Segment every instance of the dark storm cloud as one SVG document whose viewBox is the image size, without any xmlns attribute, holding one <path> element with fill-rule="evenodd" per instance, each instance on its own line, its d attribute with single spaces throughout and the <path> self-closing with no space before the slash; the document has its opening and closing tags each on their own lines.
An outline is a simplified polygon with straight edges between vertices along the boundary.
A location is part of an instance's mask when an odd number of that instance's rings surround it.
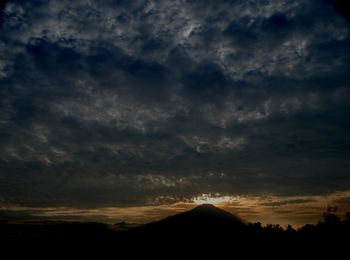
<svg viewBox="0 0 350 260">
<path fill-rule="evenodd" d="M 5 7 L 0 37 L 0 142 L 1 146 L 0 199 L 2 204 L 86 206 L 107 205 L 135 205 L 187 200 L 198 194 L 214 192 L 225 194 L 275 194 L 280 196 L 324 194 L 348 189 L 350 183 L 349 172 L 349 84 L 350 46 L 348 22 L 327 1 L 160 1 L 13 1 L 9 2 Z"/>
<path fill-rule="evenodd" d="M 334 5 L 339 13 L 343 15 L 348 19 L 350 19 L 349 2 L 345 0 L 328 0 L 329 2 L 330 3 Z"/>
</svg>

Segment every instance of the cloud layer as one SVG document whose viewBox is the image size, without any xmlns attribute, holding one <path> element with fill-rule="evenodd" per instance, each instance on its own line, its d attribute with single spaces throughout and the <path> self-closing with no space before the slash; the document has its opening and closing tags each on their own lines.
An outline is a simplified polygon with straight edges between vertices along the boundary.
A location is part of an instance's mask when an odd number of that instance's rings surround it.
<svg viewBox="0 0 350 260">
<path fill-rule="evenodd" d="M 98 1 L 14 0 L 8 2 L 3 11 L 0 36 L 0 204 L 5 205 L 94 207 L 154 205 L 186 201 L 199 194 L 211 192 L 230 195 L 248 195 L 302 196 L 321 195 L 348 190 L 350 186 L 350 156 L 349 85 L 350 46 L 349 23 L 328 1 L 250 0 L 182 1 L 140 1 L 108 0 Z"/>
</svg>

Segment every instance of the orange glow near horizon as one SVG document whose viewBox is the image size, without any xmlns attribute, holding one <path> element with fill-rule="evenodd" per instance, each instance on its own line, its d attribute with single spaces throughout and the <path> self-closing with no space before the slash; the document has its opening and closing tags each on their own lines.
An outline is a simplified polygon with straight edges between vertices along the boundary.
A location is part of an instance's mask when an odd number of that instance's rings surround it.
<svg viewBox="0 0 350 260">
<path fill-rule="evenodd" d="M 293 196 L 289 197 L 267 196 L 248 196 L 231 195 L 215 193 L 204 193 L 194 196 L 189 200 L 168 204 L 148 205 L 124 207 L 113 206 L 93 208 L 55 207 L 27 207 L 18 205 L 6 206 L 2 208 L 19 216 L 23 212 L 35 212 L 27 217 L 36 220 L 41 219 L 73 221 L 94 221 L 112 224 L 124 221 L 130 223 L 134 223 L 141 224 L 159 220 L 166 217 L 189 210 L 198 205 L 205 204 L 212 204 L 236 215 L 247 222 L 260 222 L 264 224 L 279 224 L 283 226 L 290 224 L 297 228 L 308 223 L 315 223 L 322 219 L 322 214 L 330 204 L 339 206 L 339 210 L 337 213 L 340 217 L 344 217 L 346 212 L 349 211 L 349 207 L 346 203 L 350 197 L 350 191 L 332 193 L 325 196 L 318 195 L 312 196 Z"/>
</svg>

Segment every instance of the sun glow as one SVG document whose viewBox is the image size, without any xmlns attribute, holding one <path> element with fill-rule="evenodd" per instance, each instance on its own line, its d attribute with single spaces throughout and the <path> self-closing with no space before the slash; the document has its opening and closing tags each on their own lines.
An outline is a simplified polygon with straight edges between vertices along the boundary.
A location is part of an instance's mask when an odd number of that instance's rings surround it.
<svg viewBox="0 0 350 260">
<path fill-rule="evenodd" d="M 218 205 L 222 205 L 230 203 L 234 201 L 234 198 L 231 196 L 223 196 L 219 194 L 212 194 L 208 193 L 210 194 L 202 194 L 192 199 L 194 203 L 199 205 L 202 204 L 209 204 Z"/>
</svg>

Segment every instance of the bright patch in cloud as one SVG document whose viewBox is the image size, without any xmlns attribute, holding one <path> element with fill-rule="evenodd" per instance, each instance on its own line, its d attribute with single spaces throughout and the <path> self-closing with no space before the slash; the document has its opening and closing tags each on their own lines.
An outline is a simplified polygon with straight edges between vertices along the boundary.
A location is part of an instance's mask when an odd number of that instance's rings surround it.
<svg viewBox="0 0 350 260">
<path fill-rule="evenodd" d="M 231 196 L 223 196 L 217 193 L 215 194 L 208 193 L 210 194 L 202 194 L 192 199 L 195 204 L 205 204 L 222 205 L 231 203 L 235 201 L 235 198 Z"/>
</svg>

